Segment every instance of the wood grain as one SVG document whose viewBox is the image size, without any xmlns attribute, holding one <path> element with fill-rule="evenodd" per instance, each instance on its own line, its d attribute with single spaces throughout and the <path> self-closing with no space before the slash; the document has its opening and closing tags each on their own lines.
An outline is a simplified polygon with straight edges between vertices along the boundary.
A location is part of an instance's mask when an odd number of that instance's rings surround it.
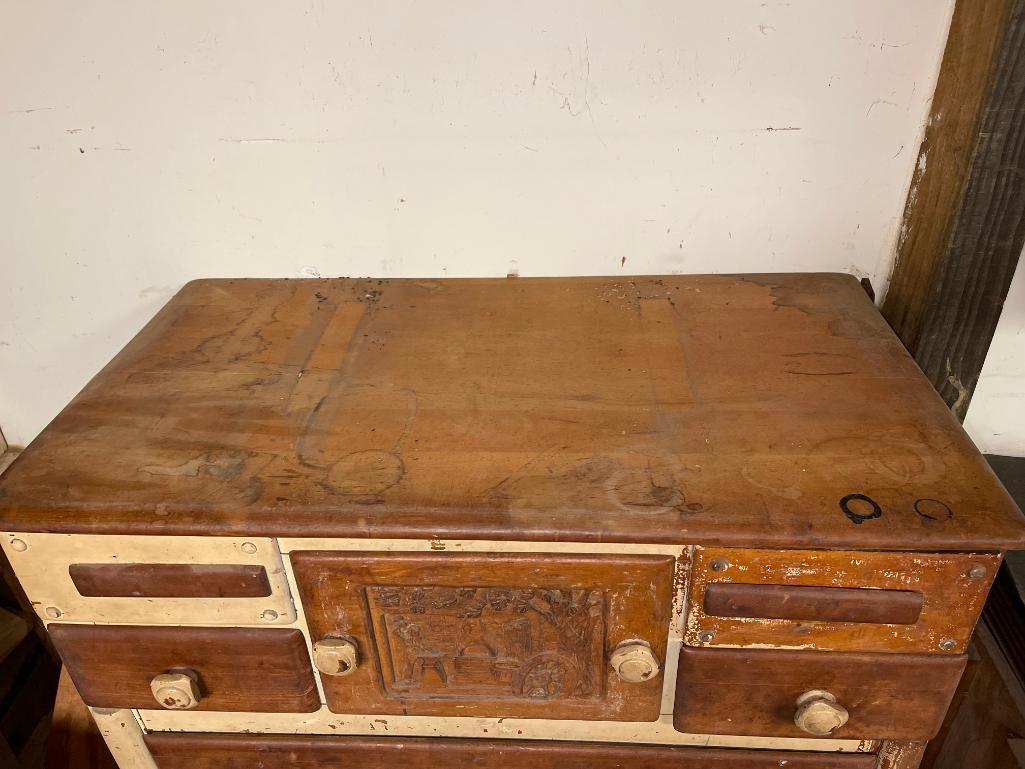
<svg viewBox="0 0 1025 769">
<path fill-rule="evenodd" d="M 929 739 L 938 731 L 965 665 L 965 657 L 734 649 L 697 649 L 684 647 L 680 656 L 674 723 L 679 732 L 810 738 L 793 723 L 797 697 L 810 690 L 828 690 L 851 713 L 848 723 L 829 736 L 838 739 Z"/>
<path fill-rule="evenodd" d="M 300 630 L 287 629 L 112 626 L 52 624 L 47 627 L 83 700 L 92 707 L 157 709 L 150 687 L 151 678 L 175 668 L 186 668 L 197 672 L 202 699 L 197 710 L 291 712 L 313 712 L 320 705 L 306 643 Z"/>
<path fill-rule="evenodd" d="M 673 559 L 667 556 L 514 554 L 293 552 L 290 556 L 313 640 L 339 635 L 355 641 L 364 661 L 351 675 L 321 677 L 331 711 L 392 714 L 654 721 L 660 714 L 662 673 L 638 684 L 622 682 L 607 663 L 608 654 L 622 641 L 647 640 L 663 668 L 673 599 Z"/>
<path fill-rule="evenodd" d="M 190 283 L 25 451 L 0 484 L 0 523 L 4 530 L 113 533 L 558 540 L 889 549 L 998 549 L 1025 544 L 1025 521 L 854 278 L 841 274 L 776 275 L 486 280 L 212 280 Z M 867 495 L 880 507 L 880 517 L 858 523 L 846 516 L 841 501 L 853 494 Z M 937 499 L 943 517 L 915 511 Z"/>
<path fill-rule="evenodd" d="M 695 646 L 741 646 L 762 645 L 846 651 L 913 652 L 943 654 L 963 654 L 983 607 L 988 589 L 1002 560 L 995 554 L 968 554 L 817 551 L 778 551 L 747 549 L 695 547 L 688 590 L 688 611 L 684 634 L 686 643 Z M 888 624 L 828 618 L 774 619 L 759 616 L 766 613 L 757 608 L 753 616 L 711 616 L 705 611 L 706 591 L 710 585 L 736 583 L 831 588 L 865 588 L 893 591 L 909 591 L 921 595 L 921 611 L 912 624 Z M 974 565 L 982 568 L 982 574 L 972 575 Z"/>
<path fill-rule="evenodd" d="M 80 595 L 90 597 L 194 598 L 225 598 L 264 597 L 272 594 L 265 567 L 259 565 L 195 564 L 100 564 L 77 563 L 69 566 L 70 575 Z"/>
<path fill-rule="evenodd" d="M 905 210 L 892 282 L 883 305 L 883 313 L 956 415 L 963 420 L 994 332 L 1025 238 L 1025 4 L 1019 0 L 958 0 L 955 10 L 924 140 Z"/>
<path fill-rule="evenodd" d="M 905 590 L 863 589 L 763 584 L 713 582 L 706 585 L 704 593 L 704 613 L 709 616 L 740 618 L 751 618 L 885 624 L 914 624 L 918 621 L 923 605 L 923 594 Z"/>
<path fill-rule="evenodd" d="M 533 742 L 502 740 L 434 738 L 383 738 L 318 736 L 218 735 L 150 733 L 145 737 L 159 769 L 250 769 L 258 763 L 264 769 L 348 769 L 356 765 L 365 769 L 434 769 L 439 766 L 470 767 L 480 769 L 633 769 L 780 769 L 874 769 L 877 760 L 874 755 L 625 745 L 585 743 Z"/>
</svg>

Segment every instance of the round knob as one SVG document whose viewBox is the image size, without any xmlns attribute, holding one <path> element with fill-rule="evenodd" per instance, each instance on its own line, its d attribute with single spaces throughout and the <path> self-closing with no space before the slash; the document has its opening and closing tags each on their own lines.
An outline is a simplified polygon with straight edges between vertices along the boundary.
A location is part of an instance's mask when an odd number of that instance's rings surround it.
<svg viewBox="0 0 1025 769">
<path fill-rule="evenodd" d="M 657 675 L 660 669 L 660 663 L 648 644 L 641 641 L 623 642 L 614 649 L 609 658 L 609 662 L 616 673 L 624 682 L 637 683 L 646 681 Z"/>
<path fill-rule="evenodd" d="M 184 673 L 165 673 L 154 677 L 151 682 L 151 689 L 154 697 L 161 706 L 167 709 L 184 710 L 196 708 L 199 704 L 201 699 L 197 682 L 194 676 Z"/>
<path fill-rule="evenodd" d="M 837 702 L 837 698 L 832 693 L 822 690 L 811 690 L 801 695 L 797 700 L 797 709 L 794 719 L 795 724 L 805 733 L 816 736 L 825 736 L 829 735 L 846 724 L 849 718 L 849 712 Z"/>
<path fill-rule="evenodd" d="M 353 641 L 343 638 L 332 638 L 328 637 L 314 643 L 313 650 L 314 663 L 320 672 L 326 675 L 337 676 L 343 676 L 348 675 L 355 671 L 359 661 L 358 649 Z"/>
</svg>

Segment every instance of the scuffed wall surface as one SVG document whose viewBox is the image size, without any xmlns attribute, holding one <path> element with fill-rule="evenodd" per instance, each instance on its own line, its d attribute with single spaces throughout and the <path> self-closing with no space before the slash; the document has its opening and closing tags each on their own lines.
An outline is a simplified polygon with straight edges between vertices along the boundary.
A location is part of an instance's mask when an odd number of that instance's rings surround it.
<svg viewBox="0 0 1025 769">
<path fill-rule="evenodd" d="M 0 284 L 0 421 L 12 443 L 26 443 L 184 281 L 199 276 L 298 276 L 302 275 L 455 276 L 838 270 L 869 276 L 882 289 L 949 22 L 952 0 L 799 0 L 772 2 L 382 3 L 185 2 L 146 4 L 98 0 L 94 3 L 6 4 L 0 65 L 7 74 L 0 96 L 0 146 L 3 280 Z"/>
<path fill-rule="evenodd" d="M 993 339 L 965 420 L 965 429 L 983 452 L 993 454 L 1025 457 L 1025 254 L 1018 265 Z"/>
</svg>

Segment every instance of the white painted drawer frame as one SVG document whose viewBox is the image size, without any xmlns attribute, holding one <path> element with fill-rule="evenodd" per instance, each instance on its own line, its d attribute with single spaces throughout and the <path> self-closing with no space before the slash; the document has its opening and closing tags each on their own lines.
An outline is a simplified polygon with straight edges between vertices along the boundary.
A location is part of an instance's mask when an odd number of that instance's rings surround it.
<svg viewBox="0 0 1025 769">
<path fill-rule="evenodd" d="M 144 731 L 420 736 L 583 741 L 840 752 L 872 752 L 880 746 L 876 741 L 773 738 L 683 734 L 673 728 L 672 715 L 686 595 L 686 578 L 691 549 L 685 546 L 557 542 L 516 542 L 479 540 L 256 538 L 77 535 L 30 533 L 4 535 L 0 541 L 21 583 L 44 622 L 159 625 L 286 626 L 301 629 L 312 654 L 312 642 L 302 607 L 291 597 L 298 594 L 287 553 L 304 550 L 412 552 L 489 552 L 672 555 L 676 560 L 676 591 L 668 636 L 661 715 L 656 722 L 606 722 L 538 719 L 338 714 L 328 711 L 319 674 L 315 670 L 321 707 L 317 712 L 303 714 L 91 709 L 121 769 L 155 769 L 143 740 Z M 189 598 L 185 599 L 87 598 L 79 595 L 67 571 L 71 563 L 117 563 L 260 564 L 266 568 L 273 594 L 266 598 Z M 268 609 L 277 616 L 268 621 Z M 59 617 L 46 609 L 57 608 Z"/>
</svg>

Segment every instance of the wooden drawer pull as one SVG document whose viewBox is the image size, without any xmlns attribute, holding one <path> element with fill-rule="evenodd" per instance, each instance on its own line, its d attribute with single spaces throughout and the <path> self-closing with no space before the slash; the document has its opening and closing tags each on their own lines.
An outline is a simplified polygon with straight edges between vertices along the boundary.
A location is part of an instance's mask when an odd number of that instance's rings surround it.
<svg viewBox="0 0 1025 769">
<path fill-rule="evenodd" d="M 621 680 L 630 683 L 638 683 L 646 681 L 654 677 L 660 671 L 660 663 L 648 643 L 641 641 L 623 642 L 614 649 L 609 658 L 609 663 Z"/>
<path fill-rule="evenodd" d="M 707 585 L 704 598 L 704 612 L 711 616 L 735 618 L 750 618 L 908 625 L 916 624 L 922 611 L 923 597 L 921 593 L 908 591 L 854 588 L 727 583 L 716 582 Z"/>
<path fill-rule="evenodd" d="M 187 710 L 197 708 L 201 699 L 196 675 L 190 671 L 171 671 L 154 677 L 151 682 L 151 689 L 156 700 L 163 708 L 174 710 Z"/>
<path fill-rule="evenodd" d="M 102 564 L 77 563 L 69 566 L 70 576 L 80 595 L 88 597 L 196 598 L 242 598 L 271 596 L 271 589 L 264 566 L 221 564 L 148 564 L 144 563 Z"/>
<path fill-rule="evenodd" d="M 839 704 L 835 695 L 827 691 L 821 690 L 810 690 L 801 695 L 797 700 L 797 709 L 794 719 L 795 724 L 803 731 L 813 736 L 828 736 L 846 724 L 849 719 L 849 713 L 843 706 Z"/>
<path fill-rule="evenodd" d="M 354 642 L 348 639 L 337 637 L 326 637 L 314 643 L 313 650 L 314 664 L 322 674 L 333 676 L 345 676 L 354 672 L 358 666 L 359 660 L 358 649 Z"/>
</svg>

